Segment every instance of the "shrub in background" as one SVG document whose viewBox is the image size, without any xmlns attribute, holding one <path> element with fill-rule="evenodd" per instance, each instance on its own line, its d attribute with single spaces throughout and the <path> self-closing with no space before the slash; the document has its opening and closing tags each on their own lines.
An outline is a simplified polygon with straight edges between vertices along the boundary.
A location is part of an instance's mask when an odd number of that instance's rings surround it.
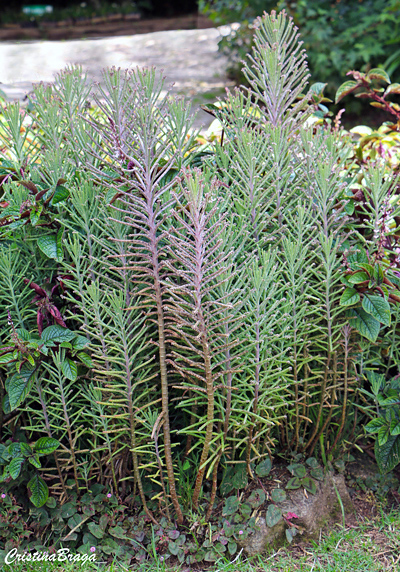
<svg viewBox="0 0 400 572">
<path fill-rule="evenodd" d="M 241 23 L 240 28 L 235 29 L 221 40 L 220 47 L 229 57 L 230 72 L 241 84 L 245 78 L 241 70 L 245 55 L 250 51 L 253 36 L 252 23 L 254 19 L 265 11 L 285 9 L 293 18 L 301 33 L 308 56 L 312 77 L 319 81 L 328 82 L 328 93 L 331 97 L 342 81 L 342 78 L 349 69 L 358 69 L 365 71 L 378 66 L 385 68 L 390 75 L 397 71 L 400 63 L 400 43 L 399 14 L 400 6 L 398 0 L 339 0 L 339 2 L 302 0 L 294 1 L 284 0 L 264 2 L 257 0 L 248 0 L 244 2 L 232 2 L 228 0 L 200 0 L 199 9 L 212 18 L 218 24 L 237 22 Z"/>
</svg>

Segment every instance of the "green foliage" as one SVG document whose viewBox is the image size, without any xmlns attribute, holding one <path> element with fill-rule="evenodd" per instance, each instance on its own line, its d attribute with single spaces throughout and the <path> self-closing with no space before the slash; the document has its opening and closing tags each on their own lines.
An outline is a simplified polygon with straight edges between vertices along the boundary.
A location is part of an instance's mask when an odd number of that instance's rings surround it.
<svg viewBox="0 0 400 572">
<path fill-rule="evenodd" d="M 293 24 L 283 12 L 258 20 L 250 63 L 244 70 L 250 89 L 228 93 L 224 104 L 212 107 L 225 134 L 213 147 L 199 153 L 186 103 L 163 94 L 163 83 L 153 70 L 106 70 L 95 110 L 87 106 L 92 91 L 78 68 L 66 69 L 51 86 L 37 86 L 31 105 L 31 121 L 10 111 L 2 124 L 3 141 L 13 138 L 3 151 L 0 241 L 0 303 L 8 315 L 0 315 L 1 336 L 0 359 L 2 403 L 1 425 L 7 436 L 26 442 L 7 463 L 7 493 L 20 495 L 24 480 L 44 522 L 58 539 L 63 535 L 87 552 L 94 545 L 106 555 L 120 555 L 141 562 L 155 547 L 189 565 L 202 559 L 213 563 L 223 554 L 234 554 L 242 538 L 257 527 L 254 511 L 265 507 L 269 527 L 284 518 L 289 542 L 298 529 L 276 504 L 285 500 L 285 490 L 273 489 L 268 507 L 263 487 L 242 492 L 253 480 L 269 476 L 273 453 L 285 450 L 294 457 L 288 489 L 303 488 L 313 495 L 324 473 L 313 453 L 319 450 L 324 461 L 335 453 L 342 438 L 352 435 L 365 372 L 373 367 L 396 376 L 399 361 L 396 256 L 398 212 L 395 181 L 387 176 L 387 165 L 355 163 L 351 142 L 322 117 L 313 123 L 312 115 L 324 101 L 322 84 L 307 89 L 308 71 L 306 57 Z M 223 522 L 213 523 L 197 544 L 181 531 L 185 513 L 195 515 L 193 522 L 207 523 L 220 502 Z M 392 412 L 385 420 L 387 437 L 383 463 L 391 464 L 395 431 Z M 115 500 L 102 513 L 103 489 Z M 134 515 L 124 523 L 125 502 Z M 151 536 L 141 528 L 143 522 L 154 526 Z M 371 402 L 365 403 L 363 415 L 370 415 Z M 55 509 L 51 497 L 65 502 Z M 48 486 L 40 475 L 44 468 Z"/>
<path fill-rule="evenodd" d="M 220 42 L 220 47 L 229 57 L 230 72 L 239 82 L 243 82 L 242 63 L 252 46 L 252 24 L 255 18 L 261 16 L 264 11 L 279 10 L 286 10 L 300 30 L 309 59 L 312 76 L 323 82 L 329 82 L 331 93 L 338 87 L 344 74 L 350 69 L 359 69 L 366 70 L 380 66 L 387 69 L 390 75 L 398 69 L 400 62 L 399 27 L 399 6 L 397 0 L 365 0 L 361 2 L 349 0 L 343 0 L 333 3 L 329 0 L 300 0 L 293 2 L 286 0 L 273 0 L 266 2 L 255 0 L 247 0 L 243 2 L 232 2 L 225 0 L 202 0 L 198 6 L 201 11 L 211 17 L 218 24 L 237 22 L 241 24 L 239 28 L 234 27 Z"/>
</svg>

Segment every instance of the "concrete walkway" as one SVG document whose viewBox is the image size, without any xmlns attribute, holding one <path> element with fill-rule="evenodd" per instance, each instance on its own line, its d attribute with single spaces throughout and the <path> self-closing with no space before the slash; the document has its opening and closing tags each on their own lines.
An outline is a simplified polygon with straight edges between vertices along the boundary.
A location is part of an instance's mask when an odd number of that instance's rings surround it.
<svg viewBox="0 0 400 572">
<path fill-rule="evenodd" d="M 0 88 L 9 99 L 23 99 L 35 82 L 43 81 L 47 82 L 52 81 L 55 73 L 69 64 L 81 64 L 93 80 L 101 80 L 101 70 L 106 67 L 116 66 L 124 69 L 136 66 L 155 66 L 162 71 L 166 79 L 166 87 L 174 84 L 173 91 L 191 98 L 196 108 L 206 101 L 213 101 L 217 95 L 223 94 L 225 86 L 231 85 L 225 74 L 226 60 L 218 51 L 218 42 L 221 32 L 216 28 L 189 30 L 166 31 L 129 36 L 122 36 L 85 40 L 25 42 L 0 42 Z M 201 111 L 196 122 L 197 126 L 209 124 L 212 117 Z"/>
</svg>

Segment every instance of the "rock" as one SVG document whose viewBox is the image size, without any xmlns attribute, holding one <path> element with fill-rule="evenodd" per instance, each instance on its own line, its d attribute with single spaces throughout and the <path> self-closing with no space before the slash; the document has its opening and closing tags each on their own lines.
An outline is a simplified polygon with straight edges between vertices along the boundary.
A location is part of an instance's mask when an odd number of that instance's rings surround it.
<svg viewBox="0 0 400 572">
<path fill-rule="evenodd" d="M 322 527 L 337 522 L 342 522 L 342 514 L 335 487 L 339 494 L 346 514 L 354 510 L 344 479 L 343 475 L 334 475 L 328 472 L 323 482 L 318 483 L 316 495 L 309 494 L 305 495 L 303 488 L 292 491 L 287 491 L 288 495 L 287 500 L 275 504 L 280 508 L 285 515 L 290 512 L 296 514 L 298 518 L 291 521 L 299 527 L 299 532 L 307 538 L 317 537 Z M 268 548 L 282 546 L 286 541 L 286 531 L 289 527 L 283 518 L 271 529 L 266 524 L 265 518 L 259 517 L 257 521 L 257 529 L 246 537 L 240 544 L 249 556 L 261 553 Z"/>
<path fill-rule="evenodd" d="M 355 460 L 351 462 L 346 465 L 346 471 L 349 476 L 355 479 L 359 479 L 366 480 L 367 478 L 371 478 L 376 480 L 379 479 L 380 473 L 378 466 L 369 456 L 360 454 L 354 454 Z"/>
</svg>

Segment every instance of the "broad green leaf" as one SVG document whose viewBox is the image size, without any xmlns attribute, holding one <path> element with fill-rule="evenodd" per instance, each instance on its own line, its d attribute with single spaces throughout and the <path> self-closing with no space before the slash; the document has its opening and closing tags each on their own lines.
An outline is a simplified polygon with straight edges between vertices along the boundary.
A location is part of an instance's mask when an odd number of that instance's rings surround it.
<svg viewBox="0 0 400 572">
<path fill-rule="evenodd" d="M 352 284 L 359 284 L 361 283 L 369 280 L 369 277 L 367 273 L 363 271 L 359 271 L 352 275 L 348 276 L 348 281 Z"/>
<path fill-rule="evenodd" d="M 41 339 L 44 342 L 54 342 L 59 343 L 67 341 L 68 342 L 75 338 L 76 334 L 67 328 L 61 326 L 57 324 L 48 327 L 42 332 Z"/>
<path fill-rule="evenodd" d="M 355 210 L 355 204 L 354 200 L 350 199 L 345 204 L 344 209 L 347 215 L 348 214 L 349 216 L 353 215 L 353 214 Z"/>
<path fill-rule="evenodd" d="M 109 534 L 110 534 L 116 538 L 122 539 L 126 539 L 127 537 L 123 528 L 119 526 L 115 526 L 108 529 Z"/>
<path fill-rule="evenodd" d="M 72 341 L 72 347 L 76 350 L 82 350 L 87 346 L 90 344 L 90 340 L 85 337 L 80 335 L 76 335 Z"/>
<path fill-rule="evenodd" d="M 359 264 L 362 263 L 369 263 L 368 257 L 365 251 L 363 250 L 359 250 L 357 251 L 352 253 L 347 256 L 347 261 L 350 266 L 351 270 L 355 271 L 359 268 Z"/>
<path fill-rule="evenodd" d="M 287 469 L 291 472 L 292 475 L 299 478 L 303 478 L 306 474 L 306 470 L 304 466 L 304 465 L 297 463 L 289 465 L 288 465 Z"/>
<path fill-rule="evenodd" d="M 19 476 L 22 465 L 24 462 L 24 458 L 18 457 L 16 457 L 9 462 L 8 469 L 9 473 L 12 478 L 12 479 L 16 479 Z"/>
<path fill-rule="evenodd" d="M 265 492 L 261 489 L 255 489 L 248 498 L 247 500 L 251 505 L 253 508 L 257 508 L 262 505 L 265 501 L 266 495 L 265 497 Z"/>
<path fill-rule="evenodd" d="M 49 493 L 48 488 L 46 484 L 41 477 L 37 474 L 36 473 L 32 479 L 29 482 L 27 486 L 31 494 L 30 499 L 33 504 L 38 508 L 39 508 L 45 504 L 48 498 Z"/>
<path fill-rule="evenodd" d="M 306 477 L 302 479 L 302 486 L 309 492 L 314 495 L 317 491 L 316 484 L 311 478 L 307 477 Z"/>
<path fill-rule="evenodd" d="M 93 364 L 91 357 L 86 353 L 84 352 L 81 352 L 77 353 L 77 356 L 81 362 L 85 364 L 88 368 L 90 368 L 94 365 Z"/>
<path fill-rule="evenodd" d="M 266 514 L 266 523 L 268 527 L 272 527 L 276 525 L 281 519 L 282 517 L 282 513 L 281 509 L 274 505 L 270 504 L 268 507 Z"/>
<path fill-rule="evenodd" d="M 61 369 L 63 373 L 66 378 L 74 382 L 77 378 L 77 365 L 71 359 L 67 358 L 62 362 L 61 367 Z"/>
<path fill-rule="evenodd" d="M 360 295 L 355 288 L 346 288 L 343 293 L 340 299 L 340 305 L 343 306 L 348 306 L 353 305 L 359 302 L 360 299 Z"/>
<path fill-rule="evenodd" d="M 61 516 L 61 517 L 65 519 L 68 518 L 77 512 L 76 506 L 71 502 L 70 502 L 63 504 L 60 510 Z"/>
<path fill-rule="evenodd" d="M 59 262 L 61 262 L 63 258 L 62 239 L 62 230 L 56 235 L 43 235 L 37 238 L 37 244 L 40 250 L 49 258 L 54 259 Z"/>
<path fill-rule="evenodd" d="M 286 494 L 284 490 L 280 489 L 273 489 L 271 492 L 271 497 L 272 501 L 276 503 L 285 501 L 286 499 Z"/>
<path fill-rule="evenodd" d="M 227 544 L 229 554 L 232 556 L 237 552 L 237 543 L 235 542 L 229 542 L 228 545 Z"/>
<path fill-rule="evenodd" d="M 380 418 L 377 418 L 372 420 L 366 425 L 365 426 L 365 430 L 369 433 L 374 434 L 372 433 L 377 433 L 385 423 L 384 419 Z"/>
<path fill-rule="evenodd" d="M 37 226 L 35 225 L 39 222 L 41 213 L 43 209 L 43 205 L 41 204 L 37 204 L 32 207 L 30 214 L 30 221 L 32 225 L 33 226 Z"/>
<path fill-rule="evenodd" d="M 20 446 L 21 452 L 24 457 L 26 457 L 32 454 L 32 450 L 28 443 L 22 442 L 20 442 Z"/>
<path fill-rule="evenodd" d="M 306 463 L 309 467 L 314 468 L 314 469 L 319 467 L 319 464 L 316 458 L 315 457 L 311 457 L 306 460 Z"/>
<path fill-rule="evenodd" d="M 56 187 L 51 203 L 53 205 L 55 205 L 64 200 L 68 198 L 70 194 L 68 189 L 61 185 Z"/>
<path fill-rule="evenodd" d="M 381 427 L 378 431 L 377 435 L 377 439 L 379 444 L 379 446 L 383 446 L 387 441 L 390 433 L 390 429 L 385 423 L 385 425 Z"/>
<path fill-rule="evenodd" d="M 80 525 L 83 519 L 82 515 L 76 513 L 68 519 L 68 525 L 71 530 Z"/>
<path fill-rule="evenodd" d="M 251 514 L 253 509 L 252 510 L 252 506 L 249 503 L 245 502 L 240 505 L 240 513 L 246 518 L 250 517 Z"/>
<path fill-rule="evenodd" d="M 384 325 L 389 326 L 391 319 L 391 313 L 390 306 L 387 300 L 379 296 L 364 294 L 362 305 L 363 309 L 369 314 Z"/>
<path fill-rule="evenodd" d="M 350 325 L 358 330 L 362 336 L 366 337 L 370 342 L 375 342 L 378 336 L 380 329 L 380 322 L 378 321 L 372 316 L 363 310 L 363 308 L 356 308 L 351 310 L 349 315 L 350 319 Z"/>
<path fill-rule="evenodd" d="M 400 84 L 398 83 L 391 83 L 386 89 L 385 93 L 387 94 L 391 93 L 400 94 Z"/>
<path fill-rule="evenodd" d="M 224 516 L 228 516 L 235 513 L 238 510 L 239 506 L 239 501 L 237 497 L 235 496 L 229 496 L 225 501 L 224 507 L 223 507 L 222 511 L 222 515 Z"/>
<path fill-rule="evenodd" d="M 285 488 L 289 490 L 293 490 L 297 489 L 301 487 L 301 480 L 297 477 L 293 477 L 287 483 Z"/>
<path fill-rule="evenodd" d="M 31 369 L 29 370 L 23 370 L 19 373 L 14 374 L 8 381 L 8 388 L 7 390 L 9 398 L 10 410 L 12 411 L 16 409 L 25 399 L 29 393 L 33 385 L 36 376 L 35 375 L 36 369 Z"/>
<path fill-rule="evenodd" d="M 36 453 L 40 455 L 46 455 L 50 454 L 56 450 L 60 445 L 59 441 L 53 438 L 46 437 L 42 437 L 37 440 L 33 448 Z"/>
<path fill-rule="evenodd" d="M 39 468 L 41 467 L 41 465 L 38 454 L 36 454 L 34 455 L 29 457 L 28 460 L 34 467 Z"/>
<path fill-rule="evenodd" d="M 373 68 L 367 73 L 367 77 L 371 79 L 376 79 L 384 81 L 389 84 L 390 84 L 390 78 L 389 76 L 384 69 L 378 68 Z"/>
<path fill-rule="evenodd" d="M 258 464 L 255 470 L 256 474 L 260 477 L 264 477 L 268 475 L 270 473 L 272 466 L 271 460 L 268 457 L 267 459 Z"/>
<path fill-rule="evenodd" d="M 324 473 L 322 468 L 320 467 L 319 467 L 312 469 L 310 472 L 311 477 L 319 481 L 323 481 L 324 479 Z"/>
<path fill-rule="evenodd" d="M 337 103 L 347 95 L 351 93 L 357 89 L 358 85 L 359 84 L 355 81 L 347 81 L 340 86 L 336 93 L 335 99 L 335 103 Z"/>
<path fill-rule="evenodd" d="M 380 446 L 377 439 L 375 445 L 375 455 L 379 468 L 382 473 L 387 473 L 393 470 L 400 462 L 400 437 L 396 435 L 397 436 L 390 436 L 384 445 Z"/>
<path fill-rule="evenodd" d="M 8 352 L 10 353 L 6 353 L 0 356 L 0 364 L 6 363 L 10 362 L 13 358 L 13 352 Z"/>
</svg>

